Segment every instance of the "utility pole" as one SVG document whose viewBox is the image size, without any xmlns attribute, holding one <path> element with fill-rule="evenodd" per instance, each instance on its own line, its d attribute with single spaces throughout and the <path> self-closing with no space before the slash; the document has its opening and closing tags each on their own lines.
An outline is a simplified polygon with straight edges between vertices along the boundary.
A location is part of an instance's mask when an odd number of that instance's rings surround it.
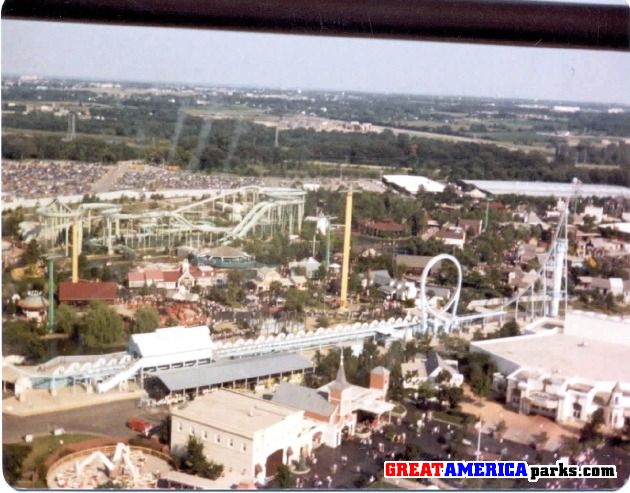
<svg viewBox="0 0 630 493">
<path fill-rule="evenodd" d="M 485 216 L 484 231 L 487 231 L 489 223 L 489 199 L 487 199 L 486 204 Z"/>
<path fill-rule="evenodd" d="M 330 260 L 331 238 L 331 226 L 330 217 L 328 221 L 326 235 L 327 235 L 326 242 L 326 269 L 329 269 L 330 265 Z"/>
<path fill-rule="evenodd" d="M 48 330 L 51 334 L 54 330 L 55 322 L 54 294 L 54 260 L 52 257 L 48 257 L 48 272 L 49 276 L 48 287 L 48 319 L 47 324 Z"/>
<path fill-rule="evenodd" d="M 351 231 L 352 219 L 352 189 L 347 192 L 346 202 L 344 240 L 343 249 L 342 276 L 341 281 L 340 307 L 343 311 L 348 308 L 348 302 L 347 297 L 350 254 Z"/>
</svg>

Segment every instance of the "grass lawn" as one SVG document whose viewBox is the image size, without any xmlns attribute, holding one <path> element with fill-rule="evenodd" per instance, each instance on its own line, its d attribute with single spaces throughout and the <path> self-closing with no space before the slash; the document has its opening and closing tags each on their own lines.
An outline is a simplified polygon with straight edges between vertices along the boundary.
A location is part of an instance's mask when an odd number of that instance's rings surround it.
<svg viewBox="0 0 630 493">
<path fill-rule="evenodd" d="M 98 435 L 84 434 L 63 434 L 58 436 L 48 435 L 34 438 L 32 443 L 28 444 L 32 446 L 31 452 L 24 461 L 22 470 L 24 479 L 20 482 L 20 486 L 27 487 L 38 486 L 29 480 L 33 471 L 48 458 L 51 454 L 64 445 L 80 442 L 93 438 Z M 46 479 L 41 478 L 40 484 Z"/>
</svg>

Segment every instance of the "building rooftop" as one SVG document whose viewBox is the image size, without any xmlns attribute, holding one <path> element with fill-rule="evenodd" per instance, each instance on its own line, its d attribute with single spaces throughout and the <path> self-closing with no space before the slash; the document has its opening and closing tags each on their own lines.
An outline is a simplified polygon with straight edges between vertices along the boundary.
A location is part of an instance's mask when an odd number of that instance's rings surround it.
<svg viewBox="0 0 630 493">
<path fill-rule="evenodd" d="M 383 183 L 396 187 L 414 195 L 421 189 L 427 192 L 436 193 L 443 192 L 445 188 L 445 185 L 430 179 L 423 176 L 405 175 L 383 175 Z"/>
<path fill-rule="evenodd" d="M 203 254 L 209 257 L 232 258 L 246 258 L 250 256 L 240 249 L 228 246 L 219 246 L 205 251 L 204 250 Z"/>
<path fill-rule="evenodd" d="M 212 349 L 212 343 L 208 326 L 202 325 L 194 327 L 185 327 L 181 326 L 164 328 L 160 328 L 152 332 L 131 335 L 129 346 L 141 355 L 140 356 L 145 357 L 160 356 L 175 353 L 193 351 L 197 351 L 201 349 Z"/>
<path fill-rule="evenodd" d="M 278 387 L 271 401 L 299 409 L 324 417 L 329 417 L 334 413 L 336 406 L 330 403 L 325 394 L 317 390 L 299 385 L 288 383 L 281 383 Z"/>
<path fill-rule="evenodd" d="M 172 410 L 172 415 L 191 420 L 246 437 L 252 437 L 256 432 L 264 430 L 281 422 L 286 418 L 299 411 L 280 404 L 237 392 L 225 390 L 219 390 L 197 398 L 181 407 Z"/>
<path fill-rule="evenodd" d="M 255 357 L 221 361 L 209 364 L 161 372 L 157 375 L 170 392 L 202 387 L 243 380 L 252 380 L 282 373 L 287 373 L 309 369 L 314 366 L 309 359 L 299 353 L 283 353 Z"/>
<path fill-rule="evenodd" d="M 461 180 L 466 183 L 471 184 L 486 192 L 493 194 L 519 194 L 533 196 L 573 196 L 577 193 L 582 196 L 588 197 L 593 196 L 603 197 L 610 196 L 622 196 L 626 197 L 630 196 L 630 188 L 615 185 L 597 184 L 581 184 L 578 191 L 572 183 L 531 181 L 475 180 Z"/>
<path fill-rule="evenodd" d="M 472 346 L 513 362 L 523 367 L 544 369 L 552 373 L 568 377 L 579 377 L 585 379 L 603 381 L 618 381 L 621 377 L 630 380 L 630 347 L 620 344 L 571 335 L 545 332 L 540 332 L 536 334 L 472 342 Z"/>
<path fill-rule="evenodd" d="M 48 301 L 40 294 L 30 294 L 18 302 L 18 306 L 23 310 L 40 310 L 46 308 L 48 305 Z"/>
<path fill-rule="evenodd" d="M 112 301 L 116 298 L 117 290 L 117 284 L 114 282 L 79 282 L 75 283 L 69 282 L 61 282 L 59 285 L 59 302 L 78 301 Z"/>
</svg>

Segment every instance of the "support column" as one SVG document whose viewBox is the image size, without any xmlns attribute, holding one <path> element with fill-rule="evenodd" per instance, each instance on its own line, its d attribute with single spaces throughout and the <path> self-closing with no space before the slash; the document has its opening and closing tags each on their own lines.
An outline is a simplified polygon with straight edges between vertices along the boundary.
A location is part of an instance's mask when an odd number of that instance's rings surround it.
<svg viewBox="0 0 630 493">
<path fill-rule="evenodd" d="M 109 256 L 113 253 L 112 242 L 112 228 L 111 219 L 107 217 L 107 252 Z"/>
</svg>

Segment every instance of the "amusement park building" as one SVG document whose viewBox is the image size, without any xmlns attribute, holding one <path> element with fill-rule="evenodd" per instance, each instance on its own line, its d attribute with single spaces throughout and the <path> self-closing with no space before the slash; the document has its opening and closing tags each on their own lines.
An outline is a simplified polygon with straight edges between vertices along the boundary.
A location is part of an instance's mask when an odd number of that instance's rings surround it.
<svg viewBox="0 0 630 493">
<path fill-rule="evenodd" d="M 114 282 L 85 282 L 81 281 L 76 283 L 68 282 L 61 282 L 59 285 L 59 303 L 80 304 L 88 303 L 92 301 L 101 301 L 111 303 L 115 301 L 117 293 L 117 284 Z"/>
<path fill-rule="evenodd" d="M 224 466 L 225 473 L 240 475 L 245 479 L 264 483 L 265 478 L 273 476 L 280 464 L 286 464 L 292 459 L 297 460 L 302 449 L 309 449 L 313 439 L 314 426 L 310 420 L 305 420 L 303 411 L 249 395 L 227 390 L 217 390 L 172 410 L 171 437 L 171 450 L 177 454 L 183 454 L 190 436 L 194 436 L 203 443 L 206 458 Z"/>
<path fill-rule="evenodd" d="M 200 252 L 196 258 L 198 265 L 208 265 L 221 268 L 250 268 L 256 265 L 253 257 L 242 250 L 237 248 L 223 245 Z"/>
<path fill-rule="evenodd" d="M 630 420 L 630 326 L 628 321 L 604 316 L 574 312 L 568 314 L 563 328 L 542 328 L 540 320 L 523 329 L 525 335 L 513 337 L 471 342 L 471 350 L 488 354 L 496 364 L 498 371 L 495 375 L 495 389 L 505 393 L 507 405 L 525 414 L 541 414 L 562 422 L 586 423 L 597 409 L 603 409 L 606 424 L 613 428 L 623 428 Z"/>
<path fill-rule="evenodd" d="M 206 287 L 210 287 L 218 285 L 224 285 L 226 275 L 221 271 L 205 265 L 197 266 L 191 266 L 186 258 L 180 266 L 172 265 L 162 265 L 154 264 L 143 267 L 136 268 L 128 272 L 128 284 L 130 289 L 152 286 L 162 289 L 172 290 L 182 286 L 189 288 L 193 286 Z"/>
<path fill-rule="evenodd" d="M 321 441 L 327 445 L 334 448 L 340 445 L 344 432 L 351 436 L 355 433 L 357 423 L 361 417 L 367 417 L 376 426 L 380 425 L 384 416 L 388 416 L 394 406 L 386 401 L 386 396 L 389 386 L 389 370 L 382 367 L 374 368 L 370 373 L 370 381 L 369 388 L 353 385 L 347 382 L 342 358 L 335 380 L 317 389 L 312 389 L 290 383 L 281 383 L 271 401 L 305 411 L 305 417 L 319 424 L 321 432 Z"/>
</svg>

